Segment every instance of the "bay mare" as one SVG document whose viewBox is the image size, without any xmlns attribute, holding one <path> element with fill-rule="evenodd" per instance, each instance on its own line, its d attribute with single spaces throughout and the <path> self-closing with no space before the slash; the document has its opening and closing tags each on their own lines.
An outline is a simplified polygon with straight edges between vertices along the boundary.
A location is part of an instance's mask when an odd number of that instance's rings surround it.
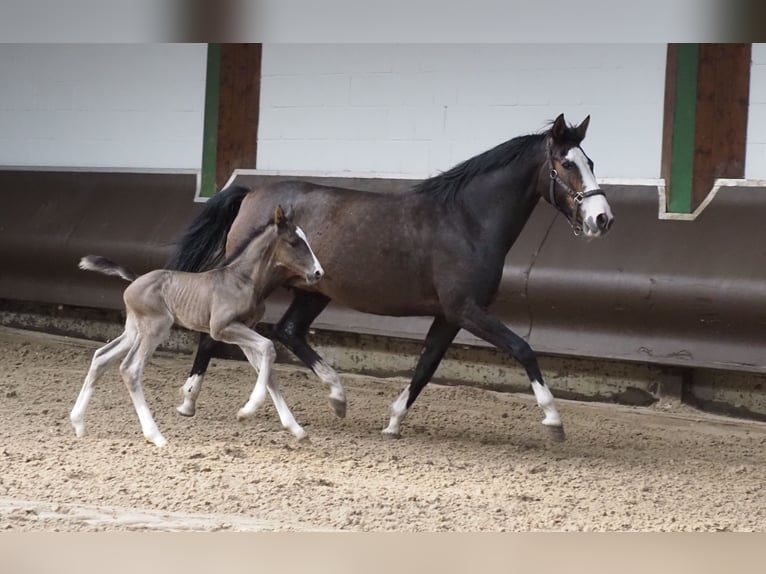
<svg viewBox="0 0 766 574">
<path fill-rule="evenodd" d="M 146 439 L 161 448 L 167 442 L 159 430 L 145 401 L 141 383 L 141 378 L 145 365 L 159 344 L 166 339 L 173 324 L 177 323 L 187 328 L 208 333 L 215 340 L 238 345 L 259 375 L 250 398 L 238 413 L 239 419 L 251 416 L 264 400 L 268 390 L 283 425 L 299 439 L 305 438 L 306 433 L 293 416 L 272 376 L 271 368 L 276 356 L 273 343 L 250 328 L 263 314 L 265 298 L 277 287 L 294 278 L 298 278 L 308 286 L 320 280 L 324 272 L 301 229 L 287 219 L 281 207 L 276 207 L 273 222 L 249 231 L 249 235 L 220 267 L 202 273 L 193 273 L 169 270 L 155 270 L 138 277 L 127 269 L 103 257 L 87 256 L 80 261 L 80 268 L 116 276 L 131 282 L 123 294 L 127 315 L 125 329 L 121 335 L 96 351 L 81 391 L 69 417 L 79 438 L 85 433 L 84 415 L 96 383 L 110 365 L 121 359 L 120 373 L 128 389 Z"/>
<path fill-rule="evenodd" d="M 506 255 L 541 197 L 564 215 L 576 233 L 595 238 L 606 234 L 614 220 L 611 209 L 593 174 L 593 164 L 581 147 L 589 124 L 589 117 L 577 126 L 567 125 L 562 113 L 544 132 L 516 137 L 416 185 L 408 194 L 387 195 L 286 180 L 251 190 L 235 185 L 215 195 L 181 238 L 167 267 L 194 271 L 211 267 L 238 247 L 252 228 L 263 224 L 278 203 L 291 208 L 296 221 L 312 239 L 312 245 L 327 274 L 317 285 L 295 284 L 292 303 L 274 329 L 274 336 L 331 387 L 330 402 L 338 416 L 346 416 L 345 395 L 337 373 L 313 350 L 306 338 L 309 327 L 331 300 L 361 312 L 393 316 L 434 316 L 411 381 L 392 404 L 389 423 L 382 433 L 398 438 L 402 420 L 434 373 L 451 342 L 461 328 L 511 354 L 525 368 L 538 404 L 544 413 L 543 424 L 558 441 L 564 438 L 562 421 L 530 345 L 487 311 L 498 290 Z M 191 416 L 215 343 L 202 335 L 192 371 L 182 388 L 186 398 L 179 412 Z"/>
</svg>

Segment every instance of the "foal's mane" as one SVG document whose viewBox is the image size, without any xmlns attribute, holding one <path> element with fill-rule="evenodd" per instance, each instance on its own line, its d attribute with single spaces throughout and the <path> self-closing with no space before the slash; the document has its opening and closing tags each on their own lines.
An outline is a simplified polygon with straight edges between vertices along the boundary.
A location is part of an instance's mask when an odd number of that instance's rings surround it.
<svg viewBox="0 0 766 574">
<path fill-rule="evenodd" d="M 502 143 L 455 166 L 447 171 L 422 181 L 414 187 L 413 192 L 418 193 L 428 194 L 441 201 L 446 202 L 454 200 L 470 181 L 481 175 L 507 166 L 533 151 L 537 151 L 540 145 L 552 132 L 549 126 L 544 132 L 519 136 Z M 576 142 L 575 128 L 568 126 L 565 131 L 563 140 Z M 549 125 L 553 124 L 552 120 Z"/>
<path fill-rule="evenodd" d="M 227 258 L 223 260 L 219 266 L 222 267 L 230 264 L 233 262 L 243 254 L 249 245 L 265 232 L 269 227 L 275 225 L 274 221 L 270 221 L 259 227 L 253 229 L 250 233 L 236 248 Z"/>
</svg>

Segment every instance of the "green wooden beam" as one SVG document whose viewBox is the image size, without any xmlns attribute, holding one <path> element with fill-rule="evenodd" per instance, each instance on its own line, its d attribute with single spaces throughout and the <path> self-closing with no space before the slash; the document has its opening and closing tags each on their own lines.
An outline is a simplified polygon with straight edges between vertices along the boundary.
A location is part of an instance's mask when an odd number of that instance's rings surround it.
<svg viewBox="0 0 766 574">
<path fill-rule="evenodd" d="M 692 212 L 694 171 L 697 94 L 699 67 L 699 44 L 680 44 L 678 48 L 678 56 L 672 140 L 672 161 L 669 187 L 671 191 L 668 208 L 669 212 L 688 213 Z"/>
<path fill-rule="evenodd" d="M 221 48 L 219 44 L 208 44 L 205 94 L 204 123 L 200 196 L 208 198 L 213 196 L 216 191 L 216 177 L 220 89 L 220 78 Z"/>
</svg>

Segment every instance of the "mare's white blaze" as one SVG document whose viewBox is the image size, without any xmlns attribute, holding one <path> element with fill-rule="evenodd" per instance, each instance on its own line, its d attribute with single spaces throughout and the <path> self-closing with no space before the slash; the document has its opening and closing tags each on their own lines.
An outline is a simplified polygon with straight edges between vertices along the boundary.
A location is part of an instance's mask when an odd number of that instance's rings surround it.
<svg viewBox="0 0 766 574">
<path fill-rule="evenodd" d="M 551 426 L 562 426 L 561 419 L 554 403 L 554 398 L 548 387 L 537 381 L 533 381 L 531 385 L 538 404 L 542 409 L 545 415 L 545 417 L 541 424 Z"/>
<path fill-rule="evenodd" d="M 324 273 L 323 269 L 319 261 L 313 251 L 309 243 L 306 235 L 302 229 L 298 226 L 296 226 L 296 232 L 299 237 L 304 241 L 310 252 L 312 256 L 314 264 L 314 273 L 319 272 L 322 276 Z"/>
<path fill-rule="evenodd" d="M 410 386 L 408 385 L 391 406 L 391 415 L 388 427 L 381 431 L 386 434 L 397 436 L 400 434 L 400 425 L 407 413 L 407 404 L 410 394 Z"/>
<path fill-rule="evenodd" d="M 583 227 L 586 235 L 600 234 L 596 221 L 598 215 L 603 215 L 610 221 L 613 217 L 611 209 L 606 199 L 603 195 L 594 195 L 584 199 L 580 207 L 582 215 Z M 587 158 L 581 148 L 572 146 L 565 157 L 570 161 L 576 165 L 581 175 L 585 192 L 600 188 L 588 162 Z"/>
<path fill-rule="evenodd" d="M 181 388 L 183 403 L 177 407 L 177 411 L 182 414 L 188 416 L 193 416 L 196 411 L 196 401 L 199 394 L 200 394 L 204 375 L 200 374 L 196 374 L 189 377 L 186 382 Z"/>
</svg>

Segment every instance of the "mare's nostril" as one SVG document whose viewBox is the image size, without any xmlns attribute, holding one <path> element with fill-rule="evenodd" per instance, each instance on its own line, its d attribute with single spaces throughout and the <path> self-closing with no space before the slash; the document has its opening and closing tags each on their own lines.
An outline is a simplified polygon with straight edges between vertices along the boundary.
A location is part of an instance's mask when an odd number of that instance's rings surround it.
<svg viewBox="0 0 766 574">
<path fill-rule="evenodd" d="M 609 222 L 605 214 L 601 213 L 603 214 L 599 214 L 596 218 L 596 223 L 598 228 L 603 231 L 607 229 L 608 227 Z"/>
<path fill-rule="evenodd" d="M 323 276 L 323 272 L 320 270 L 316 270 L 314 273 L 314 277 L 317 279 L 319 279 Z"/>
</svg>

